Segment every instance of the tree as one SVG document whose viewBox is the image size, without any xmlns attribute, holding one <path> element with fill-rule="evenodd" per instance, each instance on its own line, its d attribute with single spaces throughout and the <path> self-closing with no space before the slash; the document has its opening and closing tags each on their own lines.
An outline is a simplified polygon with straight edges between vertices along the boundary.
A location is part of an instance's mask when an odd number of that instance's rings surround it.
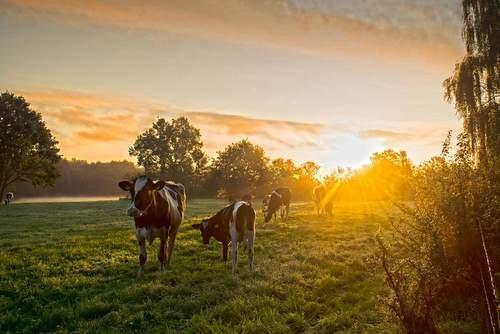
<svg viewBox="0 0 500 334">
<path fill-rule="evenodd" d="M 467 55 L 456 65 L 453 74 L 444 81 L 445 97 L 449 102 L 454 102 L 457 114 L 463 119 L 463 131 L 458 137 L 456 154 L 450 155 L 450 134 L 443 145 L 442 155 L 422 164 L 415 169 L 414 186 L 414 206 L 403 208 L 405 214 L 401 220 L 392 223 L 389 232 L 392 236 L 385 239 L 378 235 L 382 262 L 392 294 L 391 307 L 408 333 L 448 332 L 446 328 L 442 328 L 444 318 L 462 319 L 464 309 L 478 325 L 477 332 L 500 333 L 499 314 L 495 274 L 500 269 L 500 112 L 499 108 L 500 70 L 500 3 L 496 0 L 463 0 L 463 34 Z"/>
<path fill-rule="evenodd" d="M 244 140 L 228 145 L 223 151 L 219 151 L 217 156 L 211 167 L 216 186 L 221 190 L 231 199 L 233 199 L 244 194 L 255 190 L 257 186 L 262 185 L 269 179 L 269 160 L 265 155 L 264 148 L 253 144 L 247 140 Z"/>
<path fill-rule="evenodd" d="M 498 157 L 500 153 L 500 108 L 499 104 L 500 94 L 500 23 L 500 3 L 496 0 L 462 0 L 463 14 L 463 34 L 466 50 L 466 54 L 461 62 L 456 64 L 453 74 L 444 81 L 445 97 L 449 102 L 454 102 L 457 113 L 463 120 L 464 132 L 469 135 L 472 151 L 479 155 L 480 159 L 485 159 L 490 154 Z"/>
<path fill-rule="evenodd" d="M 189 187 L 197 184 L 197 180 L 204 171 L 206 167 L 208 160 L 202 149 L 203 145 L 201 138 L 200 130 L 191 125 L 188 119 L 184 117 L 180 117 L 169 122 L 160 117 L 148 130 L 138 136 L 134 144 L 129 150 L 129 155 L 137 157 L 138 165 L 143 166 L 147 175 L 154 178 L 172 180 L 183 183 Z"/>
<path fill-rule="evenodd" d="M 31 109 L 29 103 L 22 97 L 6 92 L 0 95 L 0 195 L 2 199 L 5 192 L 9 186 L 15 182 L 31 182 L 33 186 L 51 186 L 58 176 L 56 165 L 60 158 L 57 142 L 54 138 L 42 119 L 41 114 Z"/>
</svg>

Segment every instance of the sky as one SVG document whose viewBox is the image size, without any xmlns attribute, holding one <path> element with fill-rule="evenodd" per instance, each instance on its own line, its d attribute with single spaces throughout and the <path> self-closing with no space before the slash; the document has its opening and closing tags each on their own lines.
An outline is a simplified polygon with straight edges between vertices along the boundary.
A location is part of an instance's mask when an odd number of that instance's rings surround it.
<svg viewBox="0 0 500 334">
<path fill-rule="evenodd" d="M 448 130 L 456 130 L 460 124 L 452 106 L 444 101 L 442 84 L 464 52 L 461 36 L 460 6 L 458 0 L 197 0 L 144 1 L 50 0 L 0 0 L 0 89 L 24 96 L 41 115 L 60 143 L 61 153 L 67 158 L 85 159 L 90 161 L 129 160 L 128 149 L 138 135 L 160 117 L 187 116 L 201 132 L 206 151 L 213 156 L 228 144 L 246 138 L 264 147 L 270 157 L 288 157 L 299 163 L 309 160 L 318 162 L 324 171 L 339 166 L 359 167 L 368 161 L 371 153 L 388 148 L 404 149 L 417 163 L 438 153 Z"/>
</svg>

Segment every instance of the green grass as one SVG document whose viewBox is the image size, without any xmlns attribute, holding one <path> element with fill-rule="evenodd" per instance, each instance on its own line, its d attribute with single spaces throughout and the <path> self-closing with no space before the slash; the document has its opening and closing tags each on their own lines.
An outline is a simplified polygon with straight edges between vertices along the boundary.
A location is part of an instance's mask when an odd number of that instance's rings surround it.
<svg viewBox="0 0 500 334">
<path fill-rule="evenodd" d="M 130 332 L 175 333 L 389 333 L 398 331 L 396 326 L 388 321 L 383 310 L 381 299 L 388 293 L 381 270 L 375 258 L 376 246 L 374 236 L 379 224 L 385 222 L 388 208 L 345 205 L 336 209 L 334 218 L 319 218 L 312 214 L 312 206 L 305 204 L 292 206 L 290 221 L 264 224 L 259 213 L 255 249 L 255 273 L 248 273 L 246 265 L 246 254 L 240 249 L 239 274 L 232 276 L 229 264 L 226 268 L 221 261 L 221 245 L 212 241 L 208 249 L 203 248 L 199 232 L 191 229 L 191 223 L 221 207 L 224 202 L 209 200 L 194 200 L 188 203 L 187 217 L 179 233 L 171 266 L 165 273 L 158 273 L 157 248 L 158 240 L 149 248 L 144 280 L 136 280 L 137 250 L 132 220 L 125 216 L 126 201 L 53 204 L 18 204 L 0 208 L 0 332 L 85 332 L 126 333 Z"/>
</svg>

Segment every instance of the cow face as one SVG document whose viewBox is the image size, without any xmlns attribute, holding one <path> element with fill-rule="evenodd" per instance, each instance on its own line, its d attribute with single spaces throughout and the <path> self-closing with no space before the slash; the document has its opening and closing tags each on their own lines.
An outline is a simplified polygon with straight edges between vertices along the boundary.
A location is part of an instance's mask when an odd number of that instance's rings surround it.
<svg viewBox="0 0 500 334">
<path fill-rule="evenodd" d="M 154 198 L 153 197 L 153 192 L 159 190 L 165 186 L 165 181 L 159 181 L 155 183 L 152 180 L 145 176 L 141 176 L 131 181 L 122 181 L 118 184 L 120 188 L 126 191 L 129 191 L 131 196 L 131 205 L 127 210 L 127 214 L 132 217 L 138 218 L 146 214 L 149 208 L 152 206 Z"/>
<path fill-rule="evenodd" d="M 209 219 L 203 219 L 201 223 L 197 224 L 193 224 L 192 227 L 201 231 L 203 243 L 207 246 L 211 237 L 214 236 L 216 226 L 215 225 L 210 223 Z"/>
</svg>

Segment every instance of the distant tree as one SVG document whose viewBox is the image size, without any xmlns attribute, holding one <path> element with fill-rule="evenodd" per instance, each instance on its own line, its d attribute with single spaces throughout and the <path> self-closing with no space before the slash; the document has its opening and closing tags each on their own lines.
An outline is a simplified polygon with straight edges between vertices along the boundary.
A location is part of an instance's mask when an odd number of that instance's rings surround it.
<svg viewBox="0 0 500 334">
<path fill-rule="evenodd" d="M 0 95 L 0 195 L 2 199 L 6 189 L 15 182 L 30 182 L 34 186 L 51 186 L 58 176 L 56 165 L 60 158 L 57 142 L 45 124 L 40 114 L 30 108 L 29 103 L 22 97 L 6 92 Z"/>
<path fill-rule="evenodd" d="M 204 171 L 208 161 L 207 157 L 202 149 L 203 145 L 201 138 L 200 130 L 191 125 L 188 119 L 184 117 L 180 117 L 169 122 L 162 118 L 158 119 L 149 129 L 137 137 L 136 141 L 129 150 L 130 155 L 137 158 L 137 164 L 145 168 L 145 173 L 152 177 L 160 179 L 172 180 L 183 183 L 189 187 L 195 183 L 198 178 Z"/>
<path fill-rule="evenodd" d="M 265 155 L 264 148 L 253 144 L 247 140 L 243 140 L 227 146 L 224 150 L 219 152 L 211 167 L 215 183 L 219 189 L 223 191 L 226 196 L 230 198 L 236 198 L 241 195 L 252 191 L 257 187 L 265 183 L 269 178 L 269 160 Z"/>
</svg>

